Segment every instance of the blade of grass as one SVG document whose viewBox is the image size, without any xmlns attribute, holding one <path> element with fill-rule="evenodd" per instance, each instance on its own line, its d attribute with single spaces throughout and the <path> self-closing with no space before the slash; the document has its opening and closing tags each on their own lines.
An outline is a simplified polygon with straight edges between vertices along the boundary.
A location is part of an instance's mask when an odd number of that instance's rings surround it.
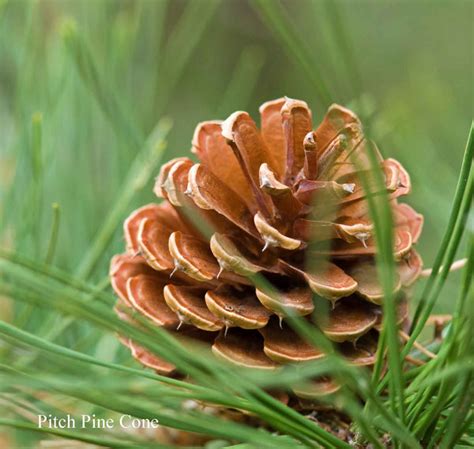
<svg viewBox="0 0 474 449">
<path fill-rule="evenodd" d="M 432 436 L 443 411 L 448 405 L 452 396 L 451 392 L 456 390 L 457 383 L 449 375 L 452 368 L 460 358 L 464 358 L 464 353 L 473 353 L 469 349 L 472 339 L 472 335 L 462 336 L 464 330 L 469 331 L 472 327 L 465 318 L 466 314 L 463 310 L 466 303 L 469 304 L 468 298 L 474 272 L 474 239 L 471 243 L 471 249 L 467 259 L 463 283 L 459 298 L 456 304 L 456 309 L 449 332 L 436 358 L 426 365 L 410 385 L 410 389 L 414 392 L 409 409 L 409 425 L 420 435 L 420 439 L 428 439 Z M 471 372 L 463 373 L 457 370 L 456 375 L 468 376 Z M 433 440 L 424 442 L 430 446 L 434 444 Z M 464 391 L 460 391 L 461 396 Z M 443 369 L 446 365 L 448 368 Z"/>
<path fill-rule="evenodd" d="M 53 261 L 57 244 L 58 236 L 59 232 L 60 218 L 60 207 L 58 203 L 53 203 L 51 207 L 52 209 L 52 221 L 50 234 L 49 241 L 47 247 L 45 259 L 45 265 L 51 265 Z"/>
<path fill-rule="evenodd" d="M 408 355 L 414 343 L 422 331 L 440 293 L 442 287 L 449 273 L 449 268 L 453 260 L 465 227 L 472 201 L 474 189 L 474 173 L 471 169 L 474 152 L 474 127 L 471 125 L 468 141 L 464 155 L 461 171 L 456 190 L 455 199 L 450 217 L 447 231 L 435 264 L 435 270 L 433 270 L 427 285 L 421 296 L 425 298 L 424 302 L 426 305 L 422 310 L 421 314 L 411 332 L 410 339 L 406 342 L 404 347 L 401 352 L 402 357 Z M 377 390 L 380 392 L 385 388 L 387 381 L 385 377 L 379 384 Z M 433 284 L 428 288 L 429 283 Z"/>
<path fill-rule="evenodd" d="M 346 81 L 352 85 L 352 93 L 354 97 L 360 95 L 364 92 L 361 74 L 358 63 L 354 56 L 355 52 L 352 46 L 353 39 L 350 38 L 348 34 L 348 26 L 346 21 L 340 11 L 340 7 L 337 2 L 329 0 L 325 0 L 325 7 L 329 18 L 329 22 L 332 26 L 331 38 L 336 42 L 340 55 L 337 56 L 339 60 L 343 62 L 345 66 L 344 71 L 341 66 L 340 72 L 347 75 Z M 368 127 L 369 123 L 367 121 L 368 117 L 362 116 L 362 120 Z"/>
<path fill-rule="evenodd" d="M 430 276 L 421 296 L 412 321 L 411 333 L 416 335 L 413 340 L 419 335 L 419 330 L 425 325 L 423 318 L 430 313 L 435 300 L 429 301 L 432 290 L 436 285 L 435 281 L 439 279 L 438 275 L 444 262 L 444 267 L 452 265 L 447 261 L 454 258 L 454 253 L 451 258 L 447 252 L 450 244 L 454 236 L 454 230 L 456 223 L 459 218 L 466 192 L 469 188 L 469 177 L 472 167 L 472 163 L 474 156 L 474 121 L 469 132 L 465 150 L 452 207 L 447 227 L 432 268 Z M 422 325 L 417 325 L 421 318 Z M 445 271 L 441 269 L 441 274 Z M 455 251 L 456 247 L 452 250 Z"/>
<path fill-rule="evenodd" d="M 388 355 L 391 405 L 393 412 L 398 414 L 401 422 L 405 422 L 404 387 L 398 330 L 395 300 L 393 295 L 395 271 L 393 253 L 393 223 L 391 211 L 381 171 L 378 166 L 374 148 L 372 143 L 368 143 L 366 152 L 369 158 L 373 180 L 369 180 L 365 175 L 360 177 L 362 186 L 365 192 L 369 207 L 369 213 L 374 224 L 377 249 L 376 259 L 378 276 L 384 292 L 383 309 L 383 333 L 387 343 Z M 375 196 L 371 193 L 373 184 L 376 188 L 376 192 L 384 192 Z M 358 161 L 355 161 L 357 167 Z"/>
<path fill-rule="evenodd" d="M 122 365 L 108 362 L 104 362 L 96 358 L 64 347 L 53 343 L 17 328 L 5 322 L 0 321 L 0 333 L 8 336 L 18 341 L 39 349 L 45 351 L 64 357 L 90 364 L 128 373 L 178 387 L 184 388 L 188 388 L 199 391 L 203 388 L 193 384 L 186 383 L 169 377 L 159 375 L 140 369 L 135 369 Z"/>
<path fill-rule="evenodd" d="M 234 109 L 237 104 L 241 108 L 248 104 L 252 96 L 260 74 L 265 62 L 265 55 L 262 49 L 258 47 L 252 46 L 243 49 L 231 79 L 216 109 L 218 117 L 223 117 L 230 112 L 228 108 Z"/>
<path fill-rule="evenodd" d="M 162 62 L 160 62 L 161 71 L 158 75 L 156 83 L 155 96 L 157 103 L 155 109 L 155 116 L 160 116 L 192 55 L 195 48 L 204 34 L 205 30 L 220 4 L 220 0 L 208 0 L 204 2 L 188 2 L 178 22 L 174 28 L 163 51 L 162 58 Z M 195 19 L 199 16 L 199 20 Z"/>
<path fill-rule="evenodd" d="M 150 340 L 145 340 L 142 332 L 114 317 L 105 305 L 101 307 L 96 303 L 87 303 L 89 308 L 93 308 L 94 312 L 85 310 L 84 305 L 77 307 L 79 303 L 76 306 L 74 297 L 70 297 L 61 302 L 61 310 L 67 313 L 79 314 L 84 318 L 89 319 L 98 324 L 112 330 L 113 329 L 123 334 L 130 336 L 133 340 L 138 342 L 164 358 L 180 366 L 183 371 L 188 372 L 196 379 L 202 378 L 202 375 L 191 365 L 176 357 L 185 357 L 189 359 L 191 355 L 189 352 L 179 348 L 175 343 L 172 351 L 167 350 L 166 341 L 171 341 L 169 336 L 164 340 L 165 335 L 156 328 L 151 328 L 161 339 L 160 345 L 156 345 L 156 336 L 153 345 Z M 29 292 L 19 292 L 17 298 L 19 299 L 31 301 L 35 304 L 41 303 Z M 307 421 L 304 422 L 314 427 L 312 431 L 323 435 L 328 438 L 332 438 L 330 434 Z M 201 369 L 209 371 L 209 359 L 205 364 L 200 357 L 196 356 L 193 363 L 197 363 L 202 365 Z M 209 384 L 215 385 L 215 376 L 209 380 Z M 228 384 L 228 371 L 225 380 Z M 108 317 L 101 318 L 105 313 Z M 53 303 L 48 297 L 47 301 Z M 299 416 L 300 419 L 304 419 Z"/>
<path fill-rule="evenodd" d="M 220 437 L 226 437 L 240 441 L 258 444 L 263 448 L 273 448 L 273 436 L 265 430 L 253 428 L 236 422 L 223 420 L 205 412 L 187 411 L 181 407 L 181 401 L 173 402 L 177 410 L 169 410 L 167 406 L 163 407 L 156 407 L 156 401 L 161 396 L 156 396 L 153 401 L 148 401 L 144 398 L 140 401 L 132 401 L 136 387 L 132 387 L 129 391 L 122 392 L 116 391 L 113 395 L 100 389 L 95 390 L 87 383 L 79 383 L 73 378 L 71 383 L 58 377 L 49 379 L 44 378 L 38 379 L 35 373 L 26 373 L 15 370 L 20 381 L 21 378 L 36 380 L 43 384 L 42 390 L 52 390 L 78 399 L 121 414 L 129 414 L 137 418 L 158 419 L 161 425 L 191 432 L 195 432 Z M 284 447 L 290 449 L 292 445 L 286 445 Z"/>
<path fill-rule="evenodd" d="M 32 167 L 32 199 L 31 203 L 33 207 L 31 211 L 30 219 L 32 223 L 32 228 L 35 235 L 33 236 L 35 247 L 35 255 L 40 256 L 42 248 L 41 230 L 42 210 L 43 206 L 44 186 L 44 180 L 42 138 L 42 130 L 43 118 L 41 113 L 37 112 L 32 117 L 31 157 Z"/>
<path fill-rule="evenodd" d="M 370 384 L 363 371 L 347 364 L 345 360 L 335 352 L 331 342 L 315 327 L 308 324 L 308 322 L 293 314 L 289 309 L 285 311 L 286 320 L 290 325 L 302 338 L 322 351 L 326 354 L 325 359 L 335 364 L 334 368 L 329 374 L 342 385 L 350 385 L 364 399 L 370 398 L 374 403 L 378 411 L 382 416 L 382 427 L 386 427 L 392 434 L 396 435 L 409 446 L 414 448 L 419 447 L 417 442 L 413 437 L 405 426 L 398 420 L 396 416 L 387 411 L 369 387 Z M 264 291 L 268 290 L 273 292 L 273 294 L 278 294 L 273 288 L 271 284 L 263 277 L 259 275 L 253 275 L 251 280 L 257 288 Z M 369 429 L 365 435 L 377 448 L 379 445 L 376 436 L 370 432 L 370 426 L 365 425 L 366 416 L 362 415 L 362 411 L 352 416 L 356 421 L 360 420 L 362 424 L 362 428 Z M 352 396 L 348 396 L 347 401 L 351 404 L 355 404 L 352 399 Z M 350 410 L 354 413 L 354 408 Z"/>
<path fill-rule="evenodd" d="M 163 120 L 158 123 L 156 127 L 150 135 L 142 149 L 138 154 L 129 171 L 123 186 L 119 192 L 115 203 L 109 212 L 105 221 L 94 241 L 84 256 L 82 261 L 77 270 L 77 275 L 82 278 L 88 277 L 103 254 L 116 230 L 118 224 L 127 210 L 131 201 L 137 192 L 143 188 L 149 181 L 161 160 L 164 151 L 166 147 L 166 137 L 171 127 L 171 123 L 167 120 Z"/>
<path fill-rule="evenodd" d="M 387 431 L 393 436 L 395 436 L 409 447 L 414 448 L 420 448 L 419 444 L 410 433 L 408 429 L 399 419 L 397 415 L 388 410 L 371 389 L 369 380 L 362 370 L 350 366 L 343 360 L 338 360 L 333 351 L 330 350 L 324 342 L 325 338 L 308 325 L 305 321 L 297 318 L 293 319 L 290 314 L 289 320 L 292 326 L 303 338 L 316 347 L 321 348 L 325 351 L 327 357 L 332 357 L 335 362 L 339 361 L 338 367 L 330 374 L 343 385 L 349 386 L 354 389 L 364 400 L 369 401 L 373 404 L 379 415 L 377 421 L 374 416 L 370 416 L 366 409 L 365 416 L 361 414 L 357 419 L 368 419 L 370 423 Z M 365 436 L 370 438 L 370 434 Z"/>
<path fill-rule="evenodd" d="M 446 261 L 439 273 L 435 278 L 434 286 L 427 296 L 426 305 L 422 311 L 416 325 L 412 331 L 410 338 L 407 342 L 403 350 L 403 357 L 412 348 L 413 344 L 423 330 L 427 320 L 432 311 L 446 279 L 449 273 L 449 268 L 454 258 L 463 234 L 467 220 L 469 215 L 469 211 L 472 206 L 472 202 L 474 190 L 474 170 L 471 170 L 469 176 L 462 200 L 458 218 L 455 224 L 450 237 L 448 246 L 446 250 Z"/>
<path fill-rule="evenodd" d="M 433 432 L 441 418 L 442 412 L 452 400 L 455 404 L 448 418 L 444 420 L 440 428 L 441 436 L 443 427 L 448 429 L 442 441 L 455 445 L 453 440 L 461 437 L 458 431 L 468 414 L 474 398 L 474 386 L 472 371 L 464 374 L 458 373 L 461 377 L 461 387 L 458 382 L 446 380 L 442 381 L 437 397 L 431 409 L 426 412 L 420 420 L 422 434 L 432 448 L 438 440 Z M 448 348 L 447 365 L 449 361 L 454 362 L 465 354 L 472 354 L 472 343 L 474 339 L 473 325 L 474 321 L 474 307 L 472 306 L 474 298 L 474 237 L 471 233 L 470 249 L 466 266 L 462 290 L 453 319 L 449 333 L 446 339 L 446 344 Z M 446 398 L 443 405 L 440 399 L 449 394 L 452 390 L 457 391 L 450 399 Z"/>
<path fill-rule="evenodd" d="M 279 0 L 253 0 L 251 4 L 275 34 L 279 38 L 290 57 L 295 59 L 304 71 L 306 76 L 310 80 L 317 95 L 322 103 L 327 107 L 331 101 L 331 95 L 321 73 L 317 70 L 318 64 L 315 64 L 305 41 L 296 32 L 297 27 L 289 22 L 289 15 L 285 10 Z"/>
<path fill-rule="evenodd" d="M 100 72 L 87 46 L 82 37 L 78 32 L 76 23 L 71 20 L 63 22 L 62 34 L 66 47 L 69 51 L 73 61 L 83 82 L 93 94 L 104 114 L 111 124 L 120 141 L 123 142 L 128 151 L 137 152 L 142 145 L 143 137 L 141 133 L 133 123 L 130 117 L 125 113 L 125 109 L 120 102 L 112 87 L 109 83 L 102 79 Z"/>
<path fill-rule="evenodd" d="M 43 428 L 40 428 L 35 424 L 25 421 L 0 418 L 0 425 L 28 431 L 54 435 L 69 439 L 80 441 L 104 447 L 122 449 L 138 449 L 145 448 L 168 449 L 173 449 L 173 447 L 159 444 L 160 443 L 144 444 L 135 444 L 125 441 L 119 441 L 112 439 L 103 438 L 88 434 L 82 430 L 79 432 L 75 432 L 67 430 Z"/>
</svg>

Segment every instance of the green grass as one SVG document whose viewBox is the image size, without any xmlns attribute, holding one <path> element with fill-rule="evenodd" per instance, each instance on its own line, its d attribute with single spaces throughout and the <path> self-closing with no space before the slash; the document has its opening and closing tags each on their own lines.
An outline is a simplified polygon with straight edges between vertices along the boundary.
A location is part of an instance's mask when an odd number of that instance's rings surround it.
<svg viewBox="0 0 474 449">
<path fill-rule="evenodd" d="M 474 155 L 472 6 L 466 2 L 432 1 L 405 2 L 278 0 L 192 0 L 118 1 L 0 0 L 0 323 L 0 439 L 7 434 L 12 448 L 35 448 L 38 442 L 56 437 L 75 439 L 105 447 L 164 448 L 143 436 L 120 432 L 37 429 L 31 417 L 40 412 L 61 416 L 69 411 L 115 417 L 123 413 L 145 418 L 158 418 L 162 425 L 209 435 L 211 448 L 352 448 L 315 422 L 276 401 L 264 389 L 279 388 L 326 373 L 344 381 L 344 388 L 328 401 L 350 416 L 358 442 L 382 449 L 387 434 L 396 448 L 474 447 L 473 397 L 474 253 L 473 227 Z M 152 200 L 152 180 L 162 162 L 188 152 L 195 124 L 205 119 L 224 118 L 234 110 L 247 110 L 255 117 L 260 103 L 284 95 L 307 100 L 317 123 L 330 103 L 337 102 L 354 108 L 364 121 L 367 135 L 376 142 L 385 156 L 399 159 L 410 173 L 414 191 L 406 200 L 425 215 L 425 228 L 419 248 L 427 267 L 433 267 L 432 275 L 413 290 L 411 338 L 402 349 L 398 341 L 392 292 L 391 218 L 385 196 L 368 197 L 376 232 L 378 273 L 385 292 L 385 326 L 379 352 L 387 351 L 388 369 L 384 372 L 380 356 L 373 377 L 363 369 L 347 366 L 323 336 L 294 316 L 288 321 L 303 337 L 331 353 L 323 360 L 285 368 L 270 378 L 252 370 L 239 372 L 209 357 L 205 348 L 188 351 L 169 335 L 144 321 L 139 329 L 118 319 L 112 309 L 115 300 L 106 277 L 111 255 L 123 250 L 121 222 L 133 208 Z M 191 375 L 193 383 L 159 376 L 140 367 L 117 341 L 116 332 L 128 335 L 151 351 L 166 358 Z M 438 356 L 417 368 L 406 363 L 404 356 L 418 354 L 414 341 L 429 342 L 426 321 L 433 312 L 454 314 L 441 342 L 428 345 Z M 256 428 L 182 406 L 192 399 L 256 414 L 266 426 Z M 449 273 L 450 263 L 465 256 L 468 262 L 461 272 Z M 382 181 L 377 173 L 365 186 Z"/>
</svg>

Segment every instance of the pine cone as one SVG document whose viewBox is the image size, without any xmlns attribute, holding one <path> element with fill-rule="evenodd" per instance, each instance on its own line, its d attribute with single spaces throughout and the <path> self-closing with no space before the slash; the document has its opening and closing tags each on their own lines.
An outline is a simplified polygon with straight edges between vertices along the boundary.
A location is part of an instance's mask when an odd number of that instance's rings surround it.
<svg viewBox="0 0 474 449">
<path fill-rule="evenodd" d="M 234 112 L 225 122 L 211 121 L 197 125 L 191 148 L 201 162 L 197 163 L 183 156 L 163 165 L 155 186 L 156 196 L 166 199 L 160 204 L 149 204 L 133 212 L 124 225 L 128 253 L 114 257 L 111 266 L 111 280 L 122 307 L 131 307 L 159 326 L 209 343 L 216 355 L 236 364 L 260 369 L 274 369 L 282 364 L 317 359 L 325 354 L 301 340 L 284 322 L 287 312 L 309 317 L 324 297 L 330 303 L 328 320 L 316 324 L 351 363 L 368 366 L 374 363 L 378 332 L 381 322 L 383 292 L 378 282 L 374 258 L 376 250 L 366 197 L 360 181 L 361 173 L 370 180 L 371 168 L 360 121 L 354 113 L 338 105 L 332 105 L 319 126 L 313 131 L 311 112 L 304 101 L 282 98 L 261 105 L 261 131 L 247 112 Z M 408 312 L 404 288 L 414 282 L 421 272 L 422 260 L 413 247 L 420 235 L 423 217 L 407 205 L 398 203 L 397 198 L 410 192 L 410 177 L 400 163 L 393 159 L 385 159 L 376 151 L 394 217 L 394 251 L 398 272 L 396 285 L 400 322 L 406 318 Z M 128 341 L 134 355 L 141 363 L 165 374 L 174 374 L 175 367 Z M 297 395 L 310 398 L 334 390 L 335 386 L 323 378 L 312 391 L 294 389 Z M 257 274 L 274 288 L 254 287 Z M 376 184 L 372 183 L 371 193 L 376 195 Z"/>
</svg>

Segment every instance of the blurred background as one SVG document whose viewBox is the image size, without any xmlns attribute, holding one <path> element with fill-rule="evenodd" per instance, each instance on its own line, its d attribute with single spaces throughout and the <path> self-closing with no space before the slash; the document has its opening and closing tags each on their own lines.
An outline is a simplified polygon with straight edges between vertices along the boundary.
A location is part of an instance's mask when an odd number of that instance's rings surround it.
<svg viewBox="0 0 474 449">
<path fill-rule="evenodd" d="M 152 178 L 160 165 L 156 156 L 149 173 L 129 172 L 132 162 L 144 152 L 145 143 L 161 118 L 173 121 L 162 161 L 188 153 L 194 128 L 199 121 L 225 117 L 235 110 L 248 110 L 256 119 L 261 102 L 285 95 L 306 100 L 313 110 L 315 124 L 332 101 L 347 105 L 359 112 L 385 156 L 397 157 L 411 173 L 414 192 L 407 200 L 426 216 L 425 231 L 419 247 L 428 267 L 431 263 L 445 228 L 473 110 L 473 35 L 474 3 L 469 1 L 319 1 L 185 0 L 7 1 L 0 1 L 0 244 L 42 262 L 47 259 L 63 269 L 97 281 L 105 278 L 110 254 L 122 251 L 121 221 L 134 206 L 152 200 Z M 457 279 L 455 275 L 438 308 L 447 312 Z M 128 178 L 136 176 L 145 181 L 133 189 L 133 199 L 123 190 Z M 95 254 L 90 254 L 91 242 L 103 239 Z"/>
<path fill-rule="evenodd" d="M 427 267 L 431 266 L 447 224 L 461 161 L 473 114 L 474 46 L 474 1 L 392 1 L 142 0 L 0 0 L 0 247 L 40 262 L 49 263 L 107 289 L 107 270 L 111 255 L 123 251 L 121 221 L 137 206 L 153 200 L 152 187 L 160 162 L 188 153 L 195 125 L 202 120 L 226 118 L 233 110 L 246 110 L 258 120 L 258 107 L 261 103 L 284 95 L 305 100 L 312 109 L 316 124 L 333 101 L 354 108 L 364 119 L 365 125 L 385 156 L 399 159 L 412 175 L 413 194 L 405 200 L 425 215 L 425 230 L 419 246 Z M 75 322 L 60 342 L 112 360 L 118 345 L 113 336 L 102 336 L 96 329 L 87 335 L 85 324 Z M 0 317 L 45 338 L 50 328 L 44 312 L 0 298 Z M 456 274 L 449 278 L 436 312 L 451 313 L 460 276 Z M 171 123 L 164 147 L 160 139 Z"/>
</svg>

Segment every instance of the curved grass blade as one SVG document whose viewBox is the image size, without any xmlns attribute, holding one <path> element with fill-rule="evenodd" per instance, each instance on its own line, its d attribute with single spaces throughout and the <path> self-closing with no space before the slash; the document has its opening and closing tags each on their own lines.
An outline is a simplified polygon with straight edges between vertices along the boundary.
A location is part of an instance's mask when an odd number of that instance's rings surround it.
<svg viewBox="0 0 474 449">
<path fill-rule="evenodd" d="M 296 31 L 297 27 L 289 23 L 289 16 L 279 0 L 254 0 L 250 3 L 257 11 L 268 25 L 278 37 L 284 46 L 289 56 L 295 59 L 304 71 L 307 77 L 311 82 L 316 93 L 323 104 L 327 106 L 330 104 L 331 98 L 330 92 L 322 75 L 317 69 L 318 65 L 312 60 L 311 53 L 304 40 L 300 38 Z"/>
<path fill-rule="evenodd" d="M 0 418 L 0 426 L 8 426 L 18 429 L 54 435 L 69 439 L 80 441 L 87 443 L 94 444 L 99 446 L 117 449 L 143 449 L 147 448 L 166 449 L 173 449 L 173 447 L 156 443 L 150 444 L 138 444 L 125 441 L 119 441 L 112 439 L 103 438 L 88 434 L 82 430 L 79 432 L 58 429 L 40 428 L 35 424 L 25 421 Z"/>
<path fill-rule="evenodd" d="M 127 175 L 126 180 L 122 188 L 118 193 L 116 202 L 109 212 L 102 227 L 88 251 L 86 252 L 80 265 L 77 271 L 78 276 L 84 278 L 88 277 L 103 254 L 117 228 L 119 222 L 123 216 L 135 194 L 145 186 L 153 175 L 160 161 L 166 146 L 166 137 L 171 127 L 171 123 L 167 120 L 161 120 L 150 135 L 145 144 L 136 157 Z"/>
<path fill-rule="evenodd" d="M 412 337 L 410 344 L 417 338 L 423 327 L 433 307 L 437 297 L 437 293 L 441 289 L 442 283 L 445 279 L 454 258 L 457 247 L 456 241 L 459 243 L 460 233 L 455 233 L 459 220 L 471 206 L 472 200 L 472 185 L 474 181 L 471 174 L 474 155 L 474 122 L 472 122 L 467 141 L 452 207 L 447 228 L 438 252 L 428 281 L 420 297 L 420 300 L 414 315 L 411 331 Z M 431 293 L 436 286 L 434 294 Z"/>
</svg>

